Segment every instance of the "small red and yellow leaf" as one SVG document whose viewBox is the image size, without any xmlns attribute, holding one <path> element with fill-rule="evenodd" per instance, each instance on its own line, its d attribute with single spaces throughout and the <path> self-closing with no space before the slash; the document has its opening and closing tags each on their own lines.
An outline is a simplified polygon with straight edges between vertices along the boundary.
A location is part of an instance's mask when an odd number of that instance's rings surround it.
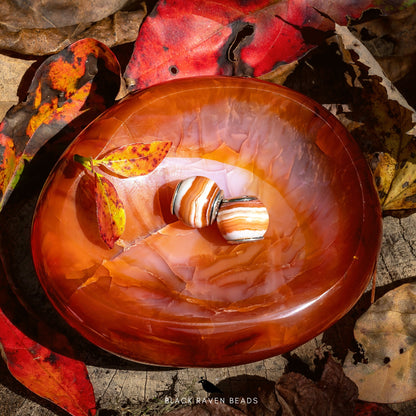
<svg viewBox="0 0 416 416">
<path fill-rule="evenodd" d="M 141 176 L 152 172 L 162 161 L 166 156 L 173 143 L 169 141 L 154 141 L 150 143 L 136 143 L 120 147 L 112 151 L 103 158 L 94 160 L 94 165 L 100 165 L 118 175 L 125 177 Z"/>
<path fill-rule="evenodd" d="M 110 249 L 114 247 L 115 242 L 120 238 L 124 231 L 126 222 L 126 216 L 123 204 L 117 193 L 116 189 L 112 183 L 102 175 L 94 172 L 95 180 L 95 193 L 97 216 L 98 223 L 100 234 L 104 242 Z"/>
<path fill-rule="evenodd" d="M 33 341 L 18 329 L 12 323 L 0 309 L 0 350 L 9 370 L 14 377 L 34 393 L 49 400 L 64 409 L 73 416 L 92 416 L 96 414 L 96 409 L 94 393 L 85 364 L 79 361 L 54 352 Z"/>
</svg>

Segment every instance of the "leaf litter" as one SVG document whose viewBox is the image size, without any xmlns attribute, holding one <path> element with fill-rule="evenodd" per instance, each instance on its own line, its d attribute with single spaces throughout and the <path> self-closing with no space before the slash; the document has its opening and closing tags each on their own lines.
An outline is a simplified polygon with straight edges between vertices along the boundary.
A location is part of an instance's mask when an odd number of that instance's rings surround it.
<svg viewBox="0 0 416 416">
<path fill-rule="evenodd" d="M 205 399 L 200 399 L 205 403 L 185 407 L 166 414 L 170 416 L 207 415 L 216 416 L 229 415 L 273 416 L 278 414 L 284 416 L 352 416 L 356 415 L 379 416 L 392 416 L 396 413 L 386 407 L 382 407 L 375 403 L 369 403 L 365 407 L 358 399 L 358 388 L 344 373 L 342 367 L 331 355 L 323 354 L 320 350 L 317 354 L 315 371 L 307 376 L 299 372 L 290 371 L 281 376 L 275 383 L 255 376 L 246 376 L 245 383 L 251 386 L 248 395 L 256 400 L 255 405 L 249 405 L 238 394 L 246 391 L 241 389 L 241 384 L 232 383 L 232 378 L 223 380 L 217 386 L 228 387 L 229 391 L 225 393 L 213 393 Z M 234 390 L 230 386 L 234 386 Z"/>
<path fill-rule="evenodd" d="M 347 127 L 358 142 L 367 158 L 372 169 L 383 210 L 387 212 L 412 209 L 416 209 L 416 140 L 415 135 L 416 113 L 403 96 L 386 76 L 380 65 L 363 44 L 352 34 L 348 28 L 336 25 L 337 41 L 345 63 L 349 65 L 352 70 L 348 73 L 347 81 L 350 85 L 351 101 L 345 105 L 335 106 L 335 113 Z"/>
</svg>

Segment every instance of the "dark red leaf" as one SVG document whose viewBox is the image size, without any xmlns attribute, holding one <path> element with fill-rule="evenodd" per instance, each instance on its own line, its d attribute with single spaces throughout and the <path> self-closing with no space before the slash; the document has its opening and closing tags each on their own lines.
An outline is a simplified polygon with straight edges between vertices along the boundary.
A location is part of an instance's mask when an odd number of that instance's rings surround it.
<svg viewBox="0 0 416 416">
<path fill-rule="evenodd" d="M 86 124 L 113 103 L 119 88 L 120 80 L 120 70 L 118 62 L 111 50 L 101 43 L 93 39 L 84 39 L 71 45 L 59 53 L 47 59 L 37 71 L 28 92 L 26 101 L 15 106 L 9 110 L 0 126 L 0 210 L 15 186 L 24 167 L 25 161 L 29 161 L 41 147 L 61 130 L 79 116 L 88 111 L 88 116 L 83 120 Z"/>
<path fill-rule="evenodd" d="M 249 1 L 237 0 L 197 2 L 193 0 L 167 0 L 159 3 L 141 26 L 132 57 L 125 71 L 128 86 L 130 90 L 141 89 L 159 82 L 182 77 L 202 75 L 232 75 L 259 76 L 270 71 L 283 63 L 288 63 L 297 59 L 325 38 L 327 32 L 334 28 L 333 20 L 340 24 L 346 24 L 347 16 L 359 17 L 363 11 L 374 5 L 375 1 L 367 0 L 359 2 L 352 0 L 271 0 Z M 403 1 L 394 1 L 385 0 L 377 3 L 390 11 L 396 10 Z M 327 13 L 331 19 L 324 16 L 316 10 Z"/>
<path fill-rule="evenodd" d="M 77 360 L 55 353 L 32 340 L 13 325 L 0 308 L 0 346 L 2 350 L 2 355 L 12 375 L 34 393 L 53 402 L 74 416 L 93 416 L 96 412 L 95 399 L 93 389 L 89 379 L 85 364 Z"/>
<path fill-rule="evenodd" d="M 356 405 L 355 410 L 354 416 L 394 416 L 399 414 L 393 410 L 386 405 L 382 404 L 366 402 L 358 401 Z"/>
</svg>

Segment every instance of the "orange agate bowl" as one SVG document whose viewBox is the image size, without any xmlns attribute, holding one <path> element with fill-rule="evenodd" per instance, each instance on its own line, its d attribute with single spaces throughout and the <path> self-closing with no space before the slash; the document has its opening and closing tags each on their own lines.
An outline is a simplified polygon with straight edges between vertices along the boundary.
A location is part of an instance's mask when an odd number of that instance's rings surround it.
<svg viewBox="0 0 416 416">
<path fill-rule="evenodd" d="M 322 332 L 342 317 L 356 302 L 365 290 L 374 271 L 380 246 L 382 228 L 380 207 L 372 176 L 360 149 L 340 122 L 316 102 L 294 91 L 258 80 L 221 77 L 204 77 L 178 80 L 154 86 L 126 98 L 103 114 L 85 129 L 65 152 L 47 180 L 37 205 L 32 229 L 32 250 L 35 267 L 42 285 L 52 303 L 68 323 L 94 344 L 112 353 L 138 362 L 167 366 L 189 366 L 208 367 L 233 365 L 256 361 L 291 350 Z M 263 239 L 243 244 L 227 244 L 215 223 L 202 228 L 188 227 L 170 212 L 170 204 L 177 182 L 192 176 L 205 176 L 218 184 L 227 199 L 251 194 L 260 199 L 268 210 L 269 224 Z M 172 141 L 168 155 L 153 172 L 143 176 L 124 178 L 104 172 L 114 185 L 125 206 L 127 228 L 111 250 L 102 242 L 97 223 L 96 204 L 86 169 L 72 159 L 75 154 L 96 158 L 120 146 L 154 140 Z"/>
</svg>

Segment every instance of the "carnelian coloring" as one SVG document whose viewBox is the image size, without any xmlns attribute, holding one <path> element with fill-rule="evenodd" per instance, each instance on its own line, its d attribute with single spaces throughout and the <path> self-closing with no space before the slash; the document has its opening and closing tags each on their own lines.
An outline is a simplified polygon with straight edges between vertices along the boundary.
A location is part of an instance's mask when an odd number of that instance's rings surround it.
<svg viewBox="0 0 416 416">
<path fill-rule="evenodd" d="M 54 306 L 69 323 L 94 344 L 117 355 L 140 362 L 168 366 L 227 366 L 255 361 L 288 351 L 316 336 L 338 320 L 354 305 L 367 286 L 375 267 L 380 246 L 382 228 L 380 207 L 372 176 L 360 149 L 339 121 L 314 101 L 292 90 L 253 79 L 218 77 L 203 77 L 178 80 L 154 86 L 127 97 L 90 124 L 68 148 L 50 175 L 39 199 L 33 223 L 32 248 L 35 266 L 42 285 Z M 229 245 L 220 233 L 216 223 L 200 228 L 187 226 L 171 213 L 170 204 L 178 182 L 193 176 L 203 176 L 215 181 L 228 199 L 246 195 L 255 195 L 267 209 L 270 223 L 262 240 Z M 143 176 L 125 178 L 102 171 L 115 187 L 125 207 L 126 230 L 111 250 L 105 245 L 99 233 L 90 173 L 72 159 L 75 154 L 96 158 L 120 146 L 151 140 L 165 140 L 173 143 L 167 156 L 153 172 Z"/>
</svg>

